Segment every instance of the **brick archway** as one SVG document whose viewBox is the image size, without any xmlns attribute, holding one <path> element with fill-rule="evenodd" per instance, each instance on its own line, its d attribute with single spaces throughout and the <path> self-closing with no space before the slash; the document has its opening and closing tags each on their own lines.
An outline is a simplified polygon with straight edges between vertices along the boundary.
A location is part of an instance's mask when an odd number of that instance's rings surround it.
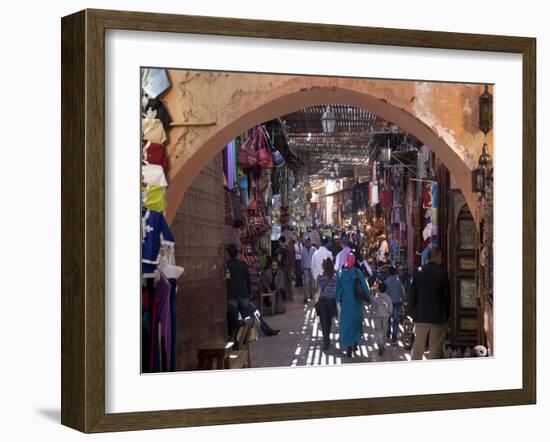
<svg viewBox="0 0 550 442">
<path fill-rule="evenodd" d="M 455 184 L 462 192 L 474 218 L 479 222 L 479 215 L 477 195 L 471 192 L 471 170 L 475 164 L 483 143 L 482 135 L 477 127 L 477 98 L 482 91 L 482 85 L 463 85 L 459 84 L 341 78 L 229 73 L 208 73 L 192 71 L 170 71 L 173 87 L 165 101 L 172 115 L 181 116 L 183 124 L 170 132 L 168 151 L 171 163 L 169 178 L 167 220 L 171 222 L 190 183 L 218 152 L 235 136 L 258 124 L 307 107 L 327 103 L 343 103 L 366 109 L 406 130 L 427 145 L 450 170 Z M 492 138 L 489 136 L 489 148 L 492 153 Z"/>
</svg>

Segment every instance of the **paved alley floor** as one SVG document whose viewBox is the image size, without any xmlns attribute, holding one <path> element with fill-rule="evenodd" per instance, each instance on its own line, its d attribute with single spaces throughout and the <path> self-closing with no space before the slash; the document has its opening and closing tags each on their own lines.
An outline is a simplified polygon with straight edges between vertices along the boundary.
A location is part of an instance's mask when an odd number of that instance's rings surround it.
<svg viewBox="0 0 550 442">
<path fill-rule="evenodd" d="M 341 350 L 338 340 L 338 322 L 334 319 L 331 337 L 331 349 L 327 351 L 322 351 L 322 333 L 319 321 L 315 313 L 313 300 L 306 304 L 302 302 L 303 296 L 299 289 L 294 289 L 294 301 L 286 304 L 286 313 L 272 316 L 263 316 L 271 328 L 281 330 L 280 334 L 276 336 L 265 336 L 260 334 L 258 340 L 250 344 L 251 362 L 252 368 L 269 367 L 282 367 L 320 365 L 336 365 L 346 363 L 356 363 L 410 360 L 410 353 L 399 339 L 396 345 L 385 344 L 386 352 L 382 355 L 378 356 L 378 347 L 374 340 L 373 326 L 365 309 L 364 338 L 353 358 L 348 358 L 345 354 L 345 349 Z"/>
</svg>

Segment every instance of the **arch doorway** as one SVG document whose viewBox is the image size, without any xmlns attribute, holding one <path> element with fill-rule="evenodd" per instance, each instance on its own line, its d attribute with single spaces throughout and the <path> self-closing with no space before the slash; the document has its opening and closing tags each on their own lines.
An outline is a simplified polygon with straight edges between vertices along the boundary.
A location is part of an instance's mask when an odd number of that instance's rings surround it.
<svg viewBox="0 0 550 442">
<path fill-rule="evenodd" d="M 173 86 L 164 99 L 172 115 L 176 116 L 175 127 L 171 131 L 168 149 L 171 165 L 169 177 L 167 220 L 171 222 L 187 188 L 197 175 L 232 138 L 255 125 L 304 108 L 325 103 L 344 103 L 368 110 L 383 119 L 392 122 L 426 144 L 448 168 L 456 185 L 462 192 L 471 212 L 478 224 L 479 210 L 477 196 L 471 190 L 471 171 L 476 165 L 484 138 L 477 126 L 478 98 L 483 90 L 482 85 L 471 85 L 345 78 L 231 73 L 215 73 L 192 71 L 170 71 Z M 487 138 L 489 151 L 492 155 L 492 135 Z"/>
<path fill-rule="evenodd" d="M 223 241 L 223 198 L 214 190 L 222 187 L 223 173 L 220 153 L 231 140 L 255 126 L 304 109 L 329 103 L 344 103 L 355 108 L 363 109 L 398 127 L 428 147 L 449 171 L 454 188 L 460 190 L 477 227 L 480 215 L 477 196 L 471 192 L 471 169 L 475 166 L 483 138 L 477 126 L 477 100 L 482 90 L 480 85 L 456 85 L 339 78 L 283 76 L 252 74 L 169 71 L 173 88 L 162 98 L 173 119 L 167 146 L 170 166 L 166 218 L 176 232 L 176 262 L 182 249 L 187 250 L 184 264 L 186 276 L 177 283 L 187 294 L 177 301 L 178 314 L 187 329 L 194 328 L 194 332 L 183 336 L 180 368 L 193 369 L 193 356 L 200 343 L 223 339 L 225 330 L 225 284 L 223 278 L 223 249 L 219 246 Z M 214 232 L 215 236 L 205 236 L 205 229 Z M 492 153 L 492 139 L 489 135 L 489 149 Z M 212 190 L 205 193 L 206 186 Z"/>
</svg>

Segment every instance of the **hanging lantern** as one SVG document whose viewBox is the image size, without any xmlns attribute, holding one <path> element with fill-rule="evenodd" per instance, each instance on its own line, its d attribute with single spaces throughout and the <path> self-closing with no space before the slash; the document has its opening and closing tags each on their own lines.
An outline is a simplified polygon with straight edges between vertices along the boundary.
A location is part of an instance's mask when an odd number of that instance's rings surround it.
<svg viewBox="0 0 550 442">
<path fill-rule="evenodd" d="M 485 176 L 484 172 L 481 168 L 477 168 L 472 171 L 472 192 L 477 193 L 481 193 L 483 194 L 485 186 Z"/>
<path fill-rule="evenodd" d="M 391 153 L 392 155 L 391 149 L 389 146 L 387 147 L 383 147 L 381 150 L 382 161 L 386 164 L 389 164 L 391 159 Z"/>
<path fill-rule="evenodd" d="M 488 91 L 488 86 L 486 85 L 483 93 L 479 98 L 479 127 L 482 132 L 486 135 L 492 129 L 493 109 L 493 97 Z"/>
<path fill-rule="evenodd" d="M 331 110 L 330 106 L 327 106 L 326 109 L 321 118 L 322 127 L 325 134 L 332 134 L 334 131 L 336 120 L 334 112 Z"/>
<path fill-rule="evenodd" d="M 480 167 L 486 169 L 489 164 L 489 155 L 487 151 L 487 145 L 488 144 L 484 143 L 482 148 L 482 152 L 479 158 L 478 163 Z"/>
<path fill-rule="evenodd" d="M 490 161 L 490 157 L 487 151 L 487 144 L 483 143 L 482 152 L 479 158 L 478 163 L 478 167 L 472 171 L 472 191 L 474 192 L 481 193 L 482 197 L 485 195 L 487 182 L 488 178 L 488 166 Z"/>
</svg>

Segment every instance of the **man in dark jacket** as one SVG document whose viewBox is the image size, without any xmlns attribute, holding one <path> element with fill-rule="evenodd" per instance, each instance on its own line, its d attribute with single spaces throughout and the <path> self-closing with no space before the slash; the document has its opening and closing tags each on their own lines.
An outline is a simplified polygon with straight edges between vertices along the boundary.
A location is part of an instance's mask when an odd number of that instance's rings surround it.
<svg viewBox="0 0 550 442">
<path fill-rule="evenodd" d="M 231 338 L 238 327 L 238 318 L 239 312 L 243 319 L 251 314 L 249 310 L 251 287 L 250 276 L 247 263 L 237 258 L 238 250 L 235 244 L 231 244 L 226 247 L 230 258 L 226 263 L 226 281 L 227 291 L 228 313 L 228 333 Z"/>
<path fill-rule="evenodd" d="M 444 341 L 446 337 L 450 315 L 450 292 L 449 281 L 446 273 L 441 267 L 441 252 L 435 248 L 429 251 L 428 262 L 418 271 L 413 280 L 410 298 L 412 315 L 415 322 L 415 340 L 412 352 L 412 360 L 418 360 L 422 359 L 427 336 L 429 337 L 429 359 L 437 359 L 442 357 Z"/>
<path fill-rule="evenodd" d="M 279 265 L 279 268 L 283 270 L 285 281 L 285 288 L 287 299 L 287 301 L 293 301 L 293 292 L 292 281 L 291 268 L 292 268 L 289 264 L 289 255 L 285 237 L 281 236 L 279 239 L 279 247 L 275 253 L 275 258 Z"/>
</svg>

